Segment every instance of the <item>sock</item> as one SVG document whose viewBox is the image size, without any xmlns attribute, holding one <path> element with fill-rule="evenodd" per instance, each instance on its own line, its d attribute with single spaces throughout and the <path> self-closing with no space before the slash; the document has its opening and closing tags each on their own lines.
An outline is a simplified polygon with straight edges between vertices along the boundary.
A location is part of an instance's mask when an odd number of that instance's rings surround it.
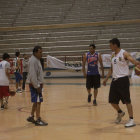
<svg viewBox="0 0 140 140">
<path fill-rule="evenodd" d="M 130 117 L 130 119 L 133 119 L 133 117 Z"/>
<path fill-rule="evenodd" d="M 121 108 L 119 111 L 118 109 L 118 113 L 122 113 L 122 112 Z"/>
</svg>

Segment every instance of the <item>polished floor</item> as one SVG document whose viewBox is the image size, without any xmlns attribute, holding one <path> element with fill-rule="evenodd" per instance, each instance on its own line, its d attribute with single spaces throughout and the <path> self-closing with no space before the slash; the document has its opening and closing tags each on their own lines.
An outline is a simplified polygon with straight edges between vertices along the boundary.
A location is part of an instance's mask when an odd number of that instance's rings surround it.
<svg viewBox="0 0 140 140">
<path fill-rule="evenodd" d="M 85 86 L 85 79 L 45 79 L 44 93 L 43 91 L 44 100 L 41 111 L 42 118 L 47 121 L 50 125 L 44 127 L 34 126 L 34 124 L 28 123 L 26 120 L 30 113 L 31 108 L 30 95 L 29 90 L 27 85 L 26 88 L 26 92 L 20 94 L 16 94 L 16 96 L 9 99 L 9 108 L 6 110 L 0 110 L 0 140 L 126 140 L 140 140 L 140 81 L 134 82 L 131 85 L 131 95 L 134 111 L 134 115 L 137 126 L 130 128 L 124 128 L 124 124 L 128 121 L 128 114 L 126 114 L 121 123 L 117 125 L 113 122 L 117 114 L 113 109 L 108 103 L 108 96 L 110 81 L 106 87 L 102 86 L 99 91 L 98 98 L 98 106 L 93 106 L 92 103 L 87 103 L 87 94 Z M 127 112 L 126 107 L 121 104 L 123 111 Z"/>
</svg>

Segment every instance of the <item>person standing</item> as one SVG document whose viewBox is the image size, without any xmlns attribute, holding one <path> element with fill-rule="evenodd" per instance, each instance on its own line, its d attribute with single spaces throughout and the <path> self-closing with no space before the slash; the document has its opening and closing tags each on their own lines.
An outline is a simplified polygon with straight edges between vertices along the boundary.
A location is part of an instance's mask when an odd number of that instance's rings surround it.
<svg viewBox="0 0 140 140">
<path fill-rule="evenodd" d="M 40 61 L 41 56 L 42 58 L 42 48 L 39 46 L 35 46 L 33 50 L 33 54 L 29 60 L 29 65 L 28 76 L 29 86 L 31 94 L 31 102 L 33 103 L 31 113 L 31 117 L 30 115 L 27 119 L 28 122 L 36 123 L 34 124 L 38 126 L 44 126 L 49 124 L 47 123 L 41 119 L 40 112 L 41 107 L 41 103 L 43 102 L 42 90 L 43 84 L 43 72 L 42 67 Z M 36 112 L 36 121 L 34 120 L 34 116 Z"/>
<path fill-rule="evenodd" d="M 10 74 L 10 63 L 8 62 L 10 57 L 8 53 L 4 53 L 3 56 L 3 61 L 0 62 L 0 97 L 1 105 L 1 109 L 3 109 L 7 108 L 8 104 L 9 92 L 9 88 Z M 5 98 L 5 103 L 4 101 Z"/>
<path fill-rule="evenodd" d="M 25 86 L 28 73 L 28 56 L 25 54 L 23 54 L 24 59 L 23 59 L 22 63 L 23 67 L 23 78 L 22 91 L 25 91 Z"/>
<path fill-rule="evenodd" d="M 136 125 L 134 122 L 133 114 L 133 110 L 131 102 L 130 93 L 130 89 L 129 74 L 129 61 L 135 65 L 139 65 L 140 63 L 140 62 L 137 61 L 133 59 L 131 55 L 120 47 L 120 41 L 116 38 L 112 38 L 114 39 L 110 40 L 110 47 L 113 52 L 111 60 L 111 67 L 107 76 L 104 80 L 103 83 L 104 86 L 106 86 L 106 84 L 110 76 L 112 75 L 113 78 L 111 83 L 109 95 L 109 102 L 116 111 L 117 111 L 118 115 L 115 122 L 117 124 L 121 122 L 122 118 L 125 114 L 125 112 L 123 112 L 119 105 L 120 99 L 124 105 L 125 104 L 126 104 L 129 116 L 129 120 L 125 125 L 125 127 L 131 127 Z"/>
<path fill-rule="evenodd" d="M 100 63 L 102 73 L 102 77 L 104 77 L 104 70 L 102 61 L 101 54 L 99 54 L 99 53 L 95 51 L 96 47 L 95 44 L 90 44 L 89 48 L 89 52 L 84 55 L 83 60 L 83 73 L 85 78 L 86 76 L 86 86 L 88 94 L 88 102 L 91 102 L 91 98 L 92 96 L 91 92 L 91 88 L 94 88 L 94 96 L 93 105 L 97 106 L 95 105 L 97 105 L 97 101 L 96 100 L 98 92 L 98 87 L 99 89 L 101 85 L 100 83 L 100 79 L 99 68 L 98 63 Z M 87 74 L 85 70 L 85 65 L 87 61 Z"/>
<path fill-rule="evenodd" d="M 21 87 L 22 82 L 21 84 L 22 81 L 22 77 L 20 71 L 21 73 L 21 65 L 20 56 L 20 52 L 16 52 L 15 54 L 16 58 L 14 59 L 15 63 L 15 72 L 16 86 L 16 91 L 17 93 L 21 93 L 22 92 Z"/>
</svg>

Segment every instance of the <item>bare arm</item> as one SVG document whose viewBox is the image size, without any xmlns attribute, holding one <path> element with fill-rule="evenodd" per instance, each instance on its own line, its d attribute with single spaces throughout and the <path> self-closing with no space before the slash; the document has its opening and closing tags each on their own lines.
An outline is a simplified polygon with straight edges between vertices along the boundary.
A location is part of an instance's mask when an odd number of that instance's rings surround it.
<svg viewBox="0 0 140 140">
<path fill-rule="evenodd" d="M 131 63 L 135 65 L 135 66 L 140 65 L 140 62 L 134 59 L 133 58 L 128 52 L 124 52 L 124 57 L 125 59 L 130 61 Z"/>
<path fill-rule="evenodd" d="M 84 54 L 83 57 L 82 69 L 84 77 L 86 77 L 85 65 L 86 63 L 86 54 Z"/>
<path fill-rule="evenodd" d="M 109 78 L 112 74 L 112 66 L 111 64 L 111 68 L 110 68 L 108 73 L 106 77 L 103 82 L 103 85 L 106 86 L 106 84 Z"/>
<path fill-rule="evenodd" d="M 99 61 L 101 68 L 102 74 L 102 78 L 104 78 L 104 69 L 102 59 L 101 54 L 99 54 Z"/>
</svg>

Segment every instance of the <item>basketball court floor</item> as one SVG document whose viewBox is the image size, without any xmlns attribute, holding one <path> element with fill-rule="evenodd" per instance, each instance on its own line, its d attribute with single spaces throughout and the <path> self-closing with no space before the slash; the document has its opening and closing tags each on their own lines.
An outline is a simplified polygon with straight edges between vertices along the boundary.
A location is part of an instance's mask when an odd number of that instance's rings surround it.
<svg viewBox="0 0 140 140">
<path fill-rule="evenodd" d="M 30 114 L 31 106 L 29 89 L 26 85 L 26 92 L 20 94 L 16 94 L 16 96 L 9 99 L 9 108 L 6 110 L 0 110 L 0 140 L 126 140 L 140 140 L 140 81 L 134 82 L 131 85 L 131 95 L 134 111 L 134 116 L 137 126 L 130 128 L 124 128 L 124 124 L 128 121 L 128 116 L 127 111 L 125 106 L 121 104 L 122 108 L 126 113 L 121 124 L 115 124 L 114 121 L 116 117 L 117 113 L 113 109 L 108 102 L 108 97 L 110 82 L 107 83 L 109 84 L 105 87 L 102 86 L 99 91 L 97 102 L 98 102 L 98 106 L 93 106 L 92 103 L 87 103 L 87 94 L 85 86 L 85 79 L 46 79 L 43 93 L 44 97 L 44 101 L 42 105 L 42 118 L 50 124 L 47 126 L 36 126 L 33 124 L 27 122 L 26 119 Z"/>
</svg>

